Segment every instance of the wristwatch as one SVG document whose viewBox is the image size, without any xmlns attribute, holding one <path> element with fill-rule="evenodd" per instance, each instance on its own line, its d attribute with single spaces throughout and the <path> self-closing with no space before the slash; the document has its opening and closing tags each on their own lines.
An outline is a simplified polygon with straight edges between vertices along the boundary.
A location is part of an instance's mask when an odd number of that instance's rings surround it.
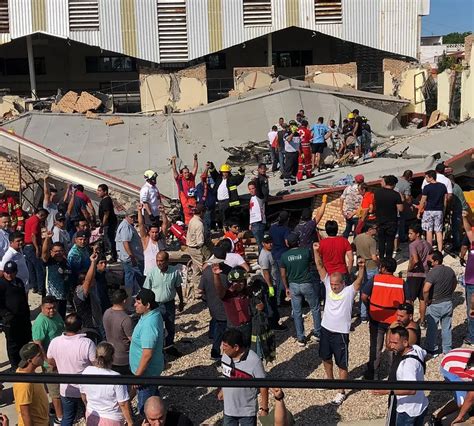
<svg viewBox="0 0 474 426">
<path fill-rule="evenodd" d="M 279 401 L 283 400 L 284 396 L 285 396 L 283 391 L 281 391 L 281 397 L 279 398 L 275 396 L 274 395 L 275 400 Z"/>
</svg>

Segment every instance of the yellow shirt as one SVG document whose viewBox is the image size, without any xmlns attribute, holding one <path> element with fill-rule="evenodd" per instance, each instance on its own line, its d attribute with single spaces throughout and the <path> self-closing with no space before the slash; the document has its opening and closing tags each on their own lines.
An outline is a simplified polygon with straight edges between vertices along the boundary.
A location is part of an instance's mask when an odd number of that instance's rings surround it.
<svg viewBox="0 0 474 426">
<path fill-rule="evenodd" d="M 13 390 L 15 406 L 18 416 L 18 426 L 25 426 L 21 416 L 20 407 L 22 405 L 30 405 L 30 413 L 34 426 L 49 426 L 49 403 L 46 391 L 44 385 L 40 383 L 13 383 Z M 18 369 L 16 373 L 21 373 Z"/>
</svg>

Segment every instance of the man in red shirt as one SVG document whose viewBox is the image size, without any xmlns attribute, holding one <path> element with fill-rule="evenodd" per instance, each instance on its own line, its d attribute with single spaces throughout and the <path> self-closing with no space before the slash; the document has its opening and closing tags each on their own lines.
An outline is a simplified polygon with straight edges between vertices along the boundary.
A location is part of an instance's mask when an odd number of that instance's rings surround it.
<svg viewBox="0 0 474 426">
<path fill-rule="evenodd" d="M 5 186 L 2 184 L 0 184 L 0 214 L 4 213 L 8 214 L 10 218 L 11 226 L 17 230 L 23 230 L 24 223 L 23 212 L 19 204 L 13 197 L 7 196 Z"/>
<path fill-rule="evenodd" d="M 40 292 L 45 297 L 45 277 L 43 265 L 41 258 L 42 238 L 42 234 L 41 229 L 44 225 L 46 219 L 48 215 L 48 211 L 42 207 L 36 213 L 26 220 L 25 225 L 25 233 L 23 253 L 24 253 L 29 273 L 29 287 L 32 288 L 34 293 Z"/>
<path fill-rule="evenodd" d="M 303 176 L 305 175 L 307 179 L 313 176 L 312 173 L 312 165 L 311 160 L 312 156 L 311 149 L 311 132 L 308 128 L 308 123 L 306 120 L 302 120 L 301 125 L 298 129 L 301 141 L 300 148 L 300 154 L 298 160 L 298 166 L 297 181 L 303 180 Z"/>
<path fill-rule="evenodd" d="M 347 278 L 347 276 L 350 272 L 353 264 L 353 255 L 352 248 L 347 239 L 341 236 L 337 236 L 338 232 L 338 222 L 330 220 L 325 223 L 325 230 L 327 234 L 327 238 L 325 238 L 320 241 L 319 252 L 323 262 L 324 267 L 329 275 L 335 272 L 339 272 Z"/>
<path fill-rule="evenodd" d="M 189 223 L 193 216 L 193 209 L 197 203 L 194 195 L 196 186 L 195 179 L 198 169 L 198 158 L 197 154 L 194 154 L 194 160 L 193 169 L 192 173 L 186 165 L 178 172 L 176 165 L 176 156 L 171 157 L 171 161 L 174 178 L 178 186 L 179 198 L 182 206 L 185 224 Z"/>
</svg>

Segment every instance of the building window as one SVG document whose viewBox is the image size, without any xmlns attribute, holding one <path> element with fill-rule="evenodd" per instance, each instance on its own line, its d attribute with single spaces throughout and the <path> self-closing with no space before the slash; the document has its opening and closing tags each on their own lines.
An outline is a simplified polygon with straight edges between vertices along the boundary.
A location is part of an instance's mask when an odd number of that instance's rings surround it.
<svg viewBox="0 0 474 426">
<path fill-rule="evenodd" d="M 86 57 L 86 73 L 103 73 L 126 72 L 132 72 L 136 71 L 136 62 L 134 58 L 121 56 L 114 57 L 106 56 L 101 57 Z"/>
<path fill-rule="evenodd" d="M 158 24 L 159 49 L 160 57 L 160 62 L 185 62 L 188 58 L 188 42 L 187 29 L 186 6 L 186 0 L 157 0 Z"/>
<path fill-rule="evenodd" d="M 342 4 L 341 0 L 315 0 L 314 4 L 315 8 L 315 20 L 316 24 L 329 24 L 342 23 Z"/>
<path fill-rule="evenodd" d="M 99 4 L 98 0 L 93 1 L 87 0 L 69 0 L 69 27 L 70 31 L 99 31 Z"/>
<path fill-rule="evenodd" d="M 252 26 L 272 26 L 272 19 L 271 0 L 243 0 L 243 18 L 245 27 Z"/>
<path fill-rule="evenodd" d="M 28 75 L 29 73 L 28 58 L 0 58 L 0 75 L 7 76 Z M 44 57 L 36 57 L 34 59 L 35 75 L 46 75 L 46 66 Z"/>
<path fill-rule="evenodd" d="M 281 68 L 300 67 L 312 64 L 312 50 L 305 50 L 303 51 L 289 51 L 273 52 L 272 56 L 273 66 Z"/>
<path fill-rule="evenodd" d="M 215 53 L 217 54 L 212 54 L 208 55 L 205 59 L 206 61 L 206 65 L 207 69 L 212 70 L 222 69 L 226 69 L 226 57 L 225 53 Z"/>
<path fill-rule="evenodd" d="M 0 0 L 0 33 L 9 33 L 9 13 L 8 0 Z"/>
</svg>

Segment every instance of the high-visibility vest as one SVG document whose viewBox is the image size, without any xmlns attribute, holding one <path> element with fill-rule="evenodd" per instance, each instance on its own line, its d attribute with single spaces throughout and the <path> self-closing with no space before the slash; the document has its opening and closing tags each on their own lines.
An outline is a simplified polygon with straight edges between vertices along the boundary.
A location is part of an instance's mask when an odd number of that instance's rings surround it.
<svg viewBox="0 0 474 426">
<path fill-rule="evenodd" d="M 378 274 L 373 277 L 373 287 L 370 299 L 370 304 L 369 313 L 372 320 L 382 323 L 390 324 L 396 321 L 396 311 L 399 305 L 405 302 L 404 286 L 404 282 L 402 278 L 399 278 L 392 275 Z"/>
</svg>

